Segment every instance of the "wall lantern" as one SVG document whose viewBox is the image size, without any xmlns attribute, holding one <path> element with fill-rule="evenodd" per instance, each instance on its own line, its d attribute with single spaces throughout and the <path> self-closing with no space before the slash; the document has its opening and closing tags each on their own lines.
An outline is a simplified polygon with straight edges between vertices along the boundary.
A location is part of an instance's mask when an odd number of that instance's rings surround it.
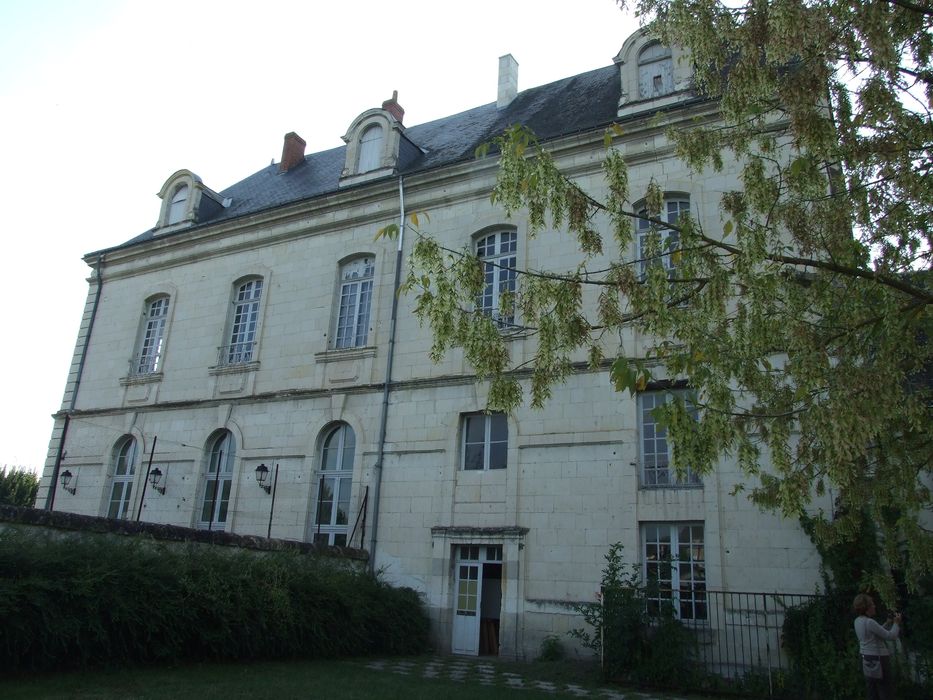
<svg viewBox="0 0 933 700">
<path fill-rule="evenodd" d="M 268 483 L 269 469 L 263 462 L 255 469 L 256 479 L 261 488 L 263 488 L 267 493 L 271 493 L 271 484 Z"/>
<path fill-rule="evenodd" d="M 73 476 L 70 470 L 66 470 L 60 474 L 60 481 L 63 489 L 67 491 L 73 495 L 76 493 L 76 487 L 71 487 L 69 486 L 72 480 Z"/>
<path fill-rule="evenodd" d="M 151 471 L 149 475 L 149 480 L 151 487 L 162 495 L 164 495 L 166 488 L 164 485 L 160 486 L 163 474 L 159 467 L 157 467 Z"/>
</svg>

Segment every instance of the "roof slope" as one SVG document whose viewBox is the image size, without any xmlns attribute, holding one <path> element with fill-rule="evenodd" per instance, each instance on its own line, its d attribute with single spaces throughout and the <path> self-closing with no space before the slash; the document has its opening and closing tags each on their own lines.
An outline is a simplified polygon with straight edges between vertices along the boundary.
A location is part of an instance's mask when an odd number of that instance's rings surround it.
<svg viewBox="0 0 933 700">
<path fill-rule="evenodd" d="M 618 67 L 608 66 L 521 92 L 507 107 L 498 110 L 494 102 L 424 124 L 405 128 L 404 136 L 423 150 L 421 154 L 398 172 L 402 175 L 433 169 L 471 159 L 477 147 L 501 134 L 511 125 L 521 124 L 529 128 L 543 141 L 608 125 L 615 119 L 620 91 Z M 339 178 L 345 163 L 346 146 L 306 155 L 305 163 L 282 174 L 274 163 L 222 191 L 221 195 L 232 200 L 230 206 L 211 219 L 195 226 L 204 226 L 338 191 Z M 128 247 L 155 238 L 155 229 L 151 229 L 113 249 Z"/>
</svg>

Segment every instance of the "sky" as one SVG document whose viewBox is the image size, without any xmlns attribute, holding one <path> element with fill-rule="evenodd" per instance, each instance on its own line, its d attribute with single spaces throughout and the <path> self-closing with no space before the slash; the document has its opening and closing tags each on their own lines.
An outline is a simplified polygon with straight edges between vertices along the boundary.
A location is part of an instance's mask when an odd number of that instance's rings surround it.
<svg viewBox="0 0 933 700">
<path fill-rule="evenodd" d="M 280 158 L 283 135 L 294 130 L 307 141 L 307 153 L 336 147 L 354 118 L 397 93 L 408 125 L 416 125 L 496 100 L 498 57 L 510 52 L 519 63 L 519 91 L 610 64 L 628 35 L 639 26 L 636 18 L 619 10 L 614 0 L 474 0 L 468 3 L 437 0 L 250 1 L 0 0 L 0 227 L 6 258 L 7 295 L 0 332 L 0 464 L 42 471 L 55 414 L 60 406 L 91 273 L 82 256 L 123 242 L 154 226 L 159 212 L 158 191 L 171 174 L 185 167 L 201 177 L 206 186 L 219 192 Z"/>
</svg>

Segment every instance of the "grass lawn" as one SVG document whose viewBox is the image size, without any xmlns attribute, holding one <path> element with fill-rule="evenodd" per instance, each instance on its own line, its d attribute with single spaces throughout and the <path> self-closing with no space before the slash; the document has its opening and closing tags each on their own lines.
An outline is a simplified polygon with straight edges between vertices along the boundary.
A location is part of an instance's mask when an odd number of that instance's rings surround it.
<svg viewBox="0 0 933 700">
<path fill-rule="evenodd" d="M 461 700 L 511 698 L 526 700 L 555 699 L 555 694 L 529 689 L 518 690 L 498 685 L 483 685 L 476 681 L 458 682 L 447 679 L 424 678 L 420 672 L 406 675 L 368 669 L 363 661 L 310 661 L 260 662 L 238 664 L 200 664 L 176 667 L 128 669 L 33 675 L 0 679 L 0 696 L 5 700 L 44 698 L 91 700 L 113 700 L 161 698 L 202 700 L 240 698 L 285 699 L 289 698 L 341 700 L 378 698 L 382 700 Z"/>
</svg>

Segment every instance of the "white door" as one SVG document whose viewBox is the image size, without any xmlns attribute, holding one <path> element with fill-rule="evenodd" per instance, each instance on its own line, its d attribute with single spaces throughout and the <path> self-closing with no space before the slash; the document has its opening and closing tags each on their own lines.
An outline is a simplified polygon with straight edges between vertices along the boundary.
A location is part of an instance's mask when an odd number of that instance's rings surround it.
<svg viewBox="0 0 933 700">
<path fill-rule="evenodd" d="M 457 654 L 478 655 L 479 647 L 480 606 L 482 582 L 481 569 L 482 565 L 479 559 L 479 546 L 462 545 L 457 548 L 458 552 L 452 642 L 452 652 Z"/>
</svg>

